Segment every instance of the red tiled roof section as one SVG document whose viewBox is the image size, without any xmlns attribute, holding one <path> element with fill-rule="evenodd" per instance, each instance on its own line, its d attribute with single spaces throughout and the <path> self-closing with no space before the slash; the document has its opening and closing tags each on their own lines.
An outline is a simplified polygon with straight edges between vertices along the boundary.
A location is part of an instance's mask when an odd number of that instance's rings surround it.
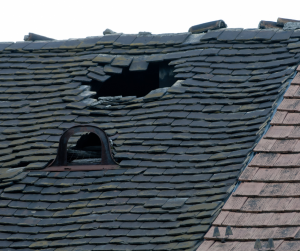
<svg viewBox="0 0 300 251">
<path fill-rule="evenodd" d="M 300 128 L 300 67 L 296 71 L 298 71 L 278 108 L 276 113 L 271 121 L 271 126 L 268 131 L 253 150 L 256 154 L 250 163 L 240 176 L 239 180 L 241 183 L 233 193 L 223 207 L 221 212 L 215 220 L 211 228 L 205 236 L 205 241 L 198 249 L 198 251 L 213 251 L 224 250 L 228 251 L 249 250 L 254 250 L 254 244 L 257 239 L 261 239 L 264 248 L 269 238 L 274 238 L 275 251 L 300 250 L 300 244 Z M 225 231 L 227 226 L 231 227 L 233 234 L 223 243 L 213 235 L 214 229 L 217 225 L 219 229 L 221 237 L 225 237 Z"/>
</svg>

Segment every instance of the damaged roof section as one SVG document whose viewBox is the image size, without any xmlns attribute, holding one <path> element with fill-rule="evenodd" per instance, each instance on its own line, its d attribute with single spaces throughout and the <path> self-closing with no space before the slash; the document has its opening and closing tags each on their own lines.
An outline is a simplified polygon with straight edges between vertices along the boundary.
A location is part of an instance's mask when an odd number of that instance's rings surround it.
<svg viewBox="0 0 300 251">
<path fill-rule="evenodd" d="M 120 35 L 104 39 L 110 42 L 110 46 L 99 50 L 77 49 L 70 45 L 69 53 L 63 48 L 67 48 L 66 41 L 47 43 L 42 45 L 48 49 L 46 53 L 43 49 L 33 50 L 34 43 L 20 45 L 16 44 L 9 45 L 2 51 L 0 76 L 2 92 L 0 96 L 2 119 L 1 127 L 2 133 L 1 147 L 6 150 L 1 158 L 1 164 L 4 168 L 30 165 L 34 162 L 45 161 L 52 159 L 57 147 L 56 142 L 63 131 L 73 125 L 84 123 L 94 123 L 106 130 L 110 137 L 117 132 L 127 133 L 127 137 L 138 136 L 136 144 L 142 144 L 147 136 L 133 135 L 137 133 L 168 134 L 169 140 L 191 140 L 196 133 L 201 140 L 212 140 L 209 135 L 219 133 L 224 140 L 235 142 L 232 133 L 238 133 L 235 128 L 240 126 L 240 133 L 250 136 L 248 126 L 253 126 L 254 136 L 276 105 L 276 101 L 288 83 L 286 81 L 293 72 L 293 68 L 288 68 L 299 62 L 298 33 L 259 30 L 255 31 L 226 29 L 208 32 L 201 38 L 197 35 L 185 35 L 185 41 L 179 46 L 164 47 L 164 51 L 170 48 L 178 52 L 154 54 L 150 56 L 145 55 L 145 62 L 151 63 L 163 60 L 174 66 L 175 78 L 183 80 L 180 84 L 162 92 L 136 99 L 134 97 L 122 98 L 116 102 L 97 103 L 92 97 L 95 93 L 89 91 L 91 78 L 98 79 L 113 76 L 113 70 L 132 66 L 136 58 L 131 59 L 122 55 L 103 54 L 103 49 L 113 49 L 115 41 L 119 39 Z M 157 149 L 146 146 L 143 153 L 170 153 L 169 160 L 179 154 L 190 154 L 189 150 L 173 152 L 167 147 Z M 116 146 L 121 160 L 122 152 L 126 152 L 129 160 L 134 159 L 130 147 L 124 148 L 122 143 Z M 204 144 L 198 149 L 209 146 L 214 147 L 216 143 L 212 141 Z M 86 41 L 75 40 L 77 48 L 81 48 Z M 210 152 L 214 154 L 224 151 L 222 147 Z M 259 119 L 253 123 L 247 124 L 247 119 Z M 170 119 L 161 122 L 155 121 L 166 117 Z M 240 43 L 251 40 L 250 35 L 255 43 Z M 50 51 L 51 44 L 59 47 Z M 111 72 L 105 72 L 105 68 L 110 67 Z M 119 140 L 127 140 L 121 134 Z M 256 112 L 252 117 L 247 113 Z M 235 113 L 231 118 L 227 113 Z M 259 39 L 268 39 L 263 43 Z M 182 39 L 183 35 L 177 35 Z M 212 157 L 208 155 L 206 160 Z M 227 155 L 219 158 L 227 158 Z M 198 36 L 197 45 L 195 40 Z M 15 45 L 20 46 L 18 50 Z"/>
<path fill-rule="evenodd" d="M 0 152 L 1 173 L 0 228 L 1 246 L 10 250 L 62 249 L 75 250 L 196 250 L 203 238 L 236 185 L 238 177 L 250 159 L 252 151 L 263 134 L 282 96 L 289 84 L 300 60 L 299 31 L 220 29 L 201 34 L 132 35 L 116 34 L 75 40 L 10 43 L 2 43 L 0 58 L 1 117 Z M 119 161 L 119 168 L 112 170 L 69 172 L 47 172 L 42 169 L 49 161 L 55 158 L 60 135 L 71 126 L 85 124 L 94 125 L 104 130 L 112 141 L 113 157 Z M 174 68 L 175 78 L 179 80 L 171 87 L 154 90 L 144 97 L 102 97 L 95 101 L 89 85 L 93 79 L 99 78 L 97 84 L 106 84 L 100 78 L 122 74 L 124 70 L 132 68 L 139 71 L 159 62 L 165 62 Z"/>
</svg>

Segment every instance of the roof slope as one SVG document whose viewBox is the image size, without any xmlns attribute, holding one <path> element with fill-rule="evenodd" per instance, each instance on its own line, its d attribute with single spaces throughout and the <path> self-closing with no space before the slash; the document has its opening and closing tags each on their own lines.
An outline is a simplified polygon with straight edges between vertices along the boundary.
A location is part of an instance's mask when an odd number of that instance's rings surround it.
<svg viewBox="0 0 300 251">
<path fill-rule="evenodd" d="M 220 227 L 221 234 L 223 234 L 227 225 L 233 227 L 233 235 L 226 244 L 212 241 L 213 227 L 204 238 L 211 241 L 205 241 L 199 250 L 215 251 L 220 249 L 228 251 L 239 250 L 253 250 L 255 240 L 258 239 L 266 240 L 270 238 L 275 239 L 275 250 L 281 251 L 286 250 L 299 250 L 300 243 L 299 202 L 300 173 L 299 166 L 299 111 L 299 97 L 298 93 L 300 82 L 300 73 L 298 73 L 293 80 L 290 86 L 284 96 L 284 98 L 271 122 L 271 127 L 257 145 L 254 150 L 257 154 L 239 178 L 241 184 L 225 204 L 220 214 L 213 224 Z"/>
<path fill-rule="evenodd" d="M 1 161 L 3 173 L 1 174 L 0 229 L 1 246 L 10 249 L 56 249 L 65 248 L 69 250 L 195 250 L 236 184 L 238 176 L 247 163 L 253 148 L 263 133 L 281 96 L 286 89 L 300 59 L 297 47 L 300 33 L 271 30 L 222 29 L 204 34 L 183 34 L 167 36 L 143 36 L 135 37 L 114 35 L 91 39 L 47 42 L 36 42 L 24 45 L 17 44 L 9 45 L 0 54 L 2 62 L 0 74 L 1 101 Z M 67 172 L 49 173 L 42 171 L 28 172 L 28 169 L 40 169 L 54 156 L 60 134 L 73 124 L 95 124 L 106 131 L 113 139 L 114 157 L 120 160 L 120 169 L 108 171 Z M 135 70 L 145 69 L 147 64 L 164 60 L 174 66 L 177 79 L 184 80 L 169 89 L 157 90 L 142 98 L 127 97 L 99 104 L 91 98 L 88 84 L 92 78 L 103 81 L 115 72 L 123 71 L 120 66 Z M 128 59 L 112 53 L 138 55 Z"/>
</svg>

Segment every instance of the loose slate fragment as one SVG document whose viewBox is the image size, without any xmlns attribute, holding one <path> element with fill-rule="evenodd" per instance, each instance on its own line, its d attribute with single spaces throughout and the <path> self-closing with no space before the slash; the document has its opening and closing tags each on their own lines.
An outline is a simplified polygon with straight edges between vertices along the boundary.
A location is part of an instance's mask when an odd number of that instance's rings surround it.
<svg viewBox="0 0 300 251">
<path fill-rule="evenodd" d="M 117 74 L 121 74 L 122 72 L 122 68 L 114 67 L 110 65 L 105 65 L 104 70 L 104 72 L 108 73 Z"/>
<path fill-rule="evenodd" d="M 88 83 L 92 81 L 92 80 L 93 79 L 82 76 L 78 76 L 73 78 L 74 81 L 83 82 L 87 82 Z"/>
<path fill-rule="evenodd" d="M 105 75 L 104 68 L 102 66 L 99 66 L 95 67 L 89 67 L 88 70 L 95 73 L 99 75 L 103 75 L 104 76 Z"/>
<path fill-rule="evenodd" d="M 90 74 L 86 75 L 92 79 L 102 82 L 104 82 L 110 78 L 111 77 L 110 75 L 106 75 L 102 76 L 104 75 L 100 75 L 93 73 L 88 73 Z"/>
<path fill-rule="evenodd" d="M 120 56 L 115 58 L 114 58 L 113 62 L 110 64 L 113 66 L 128 67 L 131 63 L 133 59 L 132 57 Z"/>
<path fill-rule="evenodd" d="M 112 55 L 100 54 L 92 60 L 93 62 L 102 63 L 106 63 L 108 64 L 112 62 L 115 57 L 115 56 Z"/>
</svg>

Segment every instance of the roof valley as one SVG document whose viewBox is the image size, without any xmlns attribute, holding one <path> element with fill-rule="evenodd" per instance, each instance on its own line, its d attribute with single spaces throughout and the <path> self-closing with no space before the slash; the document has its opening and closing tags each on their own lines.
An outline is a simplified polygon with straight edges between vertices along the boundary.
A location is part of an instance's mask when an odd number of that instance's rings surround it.
<svg viewBox="0 0 300 251">
<path fill-rule="evenodd" d="M 271 122 L 271 126 L 255 148 L 256 155 L 241 175 L 239 179 L 241 183 L 237 190 L 233 193 L 225 204 L 220 214 L 212 225 L 218 226 L 222 235 L 224 233 L 226 226 L 231 226 L 233 233 L 226 242 L 226 245 L 219 242 L 213 235 L 214 226 L 205 236 L 205 242 L 200 246 L 198 250 L 216 251 L 220 248 L 225 248 L 229 251 L 240 250 L 253 250 L 256 239 L 262 239 L 264 247 L 269 237 L 275 240 L 275 250 L 298 250 L 300 243 L 300 239 L 299 214 L 298 210 L 299 204 L 299 187 L 300 183 L 299 174 L 299 156 L 298 141 L 299 137 L 297 135 L 299 124 L 298 119 L 300 110 L 297 107 L 299 100 L 297 93 L 300 83 L 299 79 L 300 75 L 300 67 L 298 67 L 298 73 L 293 79 L 287 91 L 284 95 L 284 99 L 278 107 L 277 111 Z"/>
</svg>

